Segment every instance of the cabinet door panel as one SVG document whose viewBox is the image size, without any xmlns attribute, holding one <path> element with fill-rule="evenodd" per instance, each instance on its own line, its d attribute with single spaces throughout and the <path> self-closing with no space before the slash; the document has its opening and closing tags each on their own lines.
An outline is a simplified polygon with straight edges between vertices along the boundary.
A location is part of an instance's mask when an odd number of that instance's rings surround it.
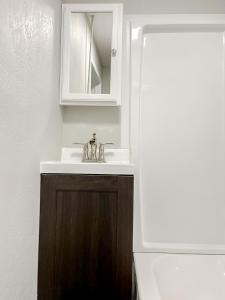
<svg viewBox="0 0 225 300">
<path fill-rule="evenodd" d="M 89 175 L 51 175 L 41 175 L 41 199 L 40 222 L 39 255 L 38 290 L 38 300 L 84 300 L 88 299 L 131 300 L 132 270 L 132 229 L 133 207 L 133 176 Z"/>
<path fill-rule="evenodd" d="M 69 294 L 76 295 L 81 297 L 86 294 L 89 296 L 97 296 L 101 299 L 105 299 L 104 290 L 108 291 L 108 295 L 112 295 L 114 289 L 113 285 L 114 281 L 113 274 L 115 274 L 115 266 L 113 262 L 116 261 L 117 249 L 117 193 L 113 192 L 89 192 L 81 191 L 77 192 L 71 191 L 59 191 L 56 198 L 57 204 L 56 233 L 55 284 L 58 290 L 57 298 L 61 299 L 65 297 L 67 300 Z"/>
</svg>

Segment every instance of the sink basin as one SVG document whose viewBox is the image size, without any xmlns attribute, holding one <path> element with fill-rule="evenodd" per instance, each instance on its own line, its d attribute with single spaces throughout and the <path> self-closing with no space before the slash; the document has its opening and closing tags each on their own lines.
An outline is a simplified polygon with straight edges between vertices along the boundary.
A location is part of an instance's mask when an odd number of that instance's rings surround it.
<svg viewBox="0 0 225 300">
<path fill-rule="evenodd" d="M 82 149 L 68 148 L 63 148 L 62 153 L 61 161 L 47 161 L 41 162 L 40 167 L 40 172 L 43 173 L 81 174 L 104 174 L 127 175 L 133 175 L 133 165 L 129 161 L 129 153 L 128 149 L 106 149 L 105 151 L 106 163 L 82 163 L 81 161 L 82 153 Z"/>
</svg>

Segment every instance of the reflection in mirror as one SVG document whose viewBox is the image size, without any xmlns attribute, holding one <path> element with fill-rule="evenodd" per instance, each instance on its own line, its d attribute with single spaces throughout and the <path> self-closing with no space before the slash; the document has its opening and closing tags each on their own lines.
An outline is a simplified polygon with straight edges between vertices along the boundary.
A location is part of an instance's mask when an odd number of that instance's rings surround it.
<svg viewBox="0 0 225 300">
<path fill-rule="evenodd" d="M 113 14 L 111 13 L 81 13 L 71 12 L 70 45 L 70 77 L 69 88 L 71 93 L 88 94 L 110 94 L 111 57 Z"/>
</svg>

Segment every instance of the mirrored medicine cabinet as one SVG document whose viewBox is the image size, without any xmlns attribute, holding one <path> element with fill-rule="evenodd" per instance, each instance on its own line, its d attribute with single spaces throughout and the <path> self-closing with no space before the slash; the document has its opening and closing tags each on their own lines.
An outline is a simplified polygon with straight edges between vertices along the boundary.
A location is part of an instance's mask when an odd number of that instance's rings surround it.
<svg viewBox="0 0 225 300">
<path fill-rule="evenodd" d="M 60 105 L 106 105 L 108 106 L 120 105 L 121 100 L 122 42 L 122 30 L 123 8 L 122 4 L 63 4 L 62 11 L 62 47 L 61 70 L 61 96 Z"/>
</svg>

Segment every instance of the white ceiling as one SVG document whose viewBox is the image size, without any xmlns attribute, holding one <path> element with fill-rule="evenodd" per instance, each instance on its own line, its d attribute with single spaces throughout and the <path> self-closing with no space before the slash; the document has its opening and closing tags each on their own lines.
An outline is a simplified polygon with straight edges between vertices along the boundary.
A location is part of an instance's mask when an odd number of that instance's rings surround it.
<svg viewBox="0 0 225 300">
<path fill-rule="evenodd" d="M 112 0 L 114 1 L 108 0 L 63 0 L 64 3 L 113 3 L 111 2 L 118 3 L 124 3 L 124 7 L 125 13 L 130 14 L 138 14 L 171 13 L 225 13 L 225 0 Z"/>
</svg>

